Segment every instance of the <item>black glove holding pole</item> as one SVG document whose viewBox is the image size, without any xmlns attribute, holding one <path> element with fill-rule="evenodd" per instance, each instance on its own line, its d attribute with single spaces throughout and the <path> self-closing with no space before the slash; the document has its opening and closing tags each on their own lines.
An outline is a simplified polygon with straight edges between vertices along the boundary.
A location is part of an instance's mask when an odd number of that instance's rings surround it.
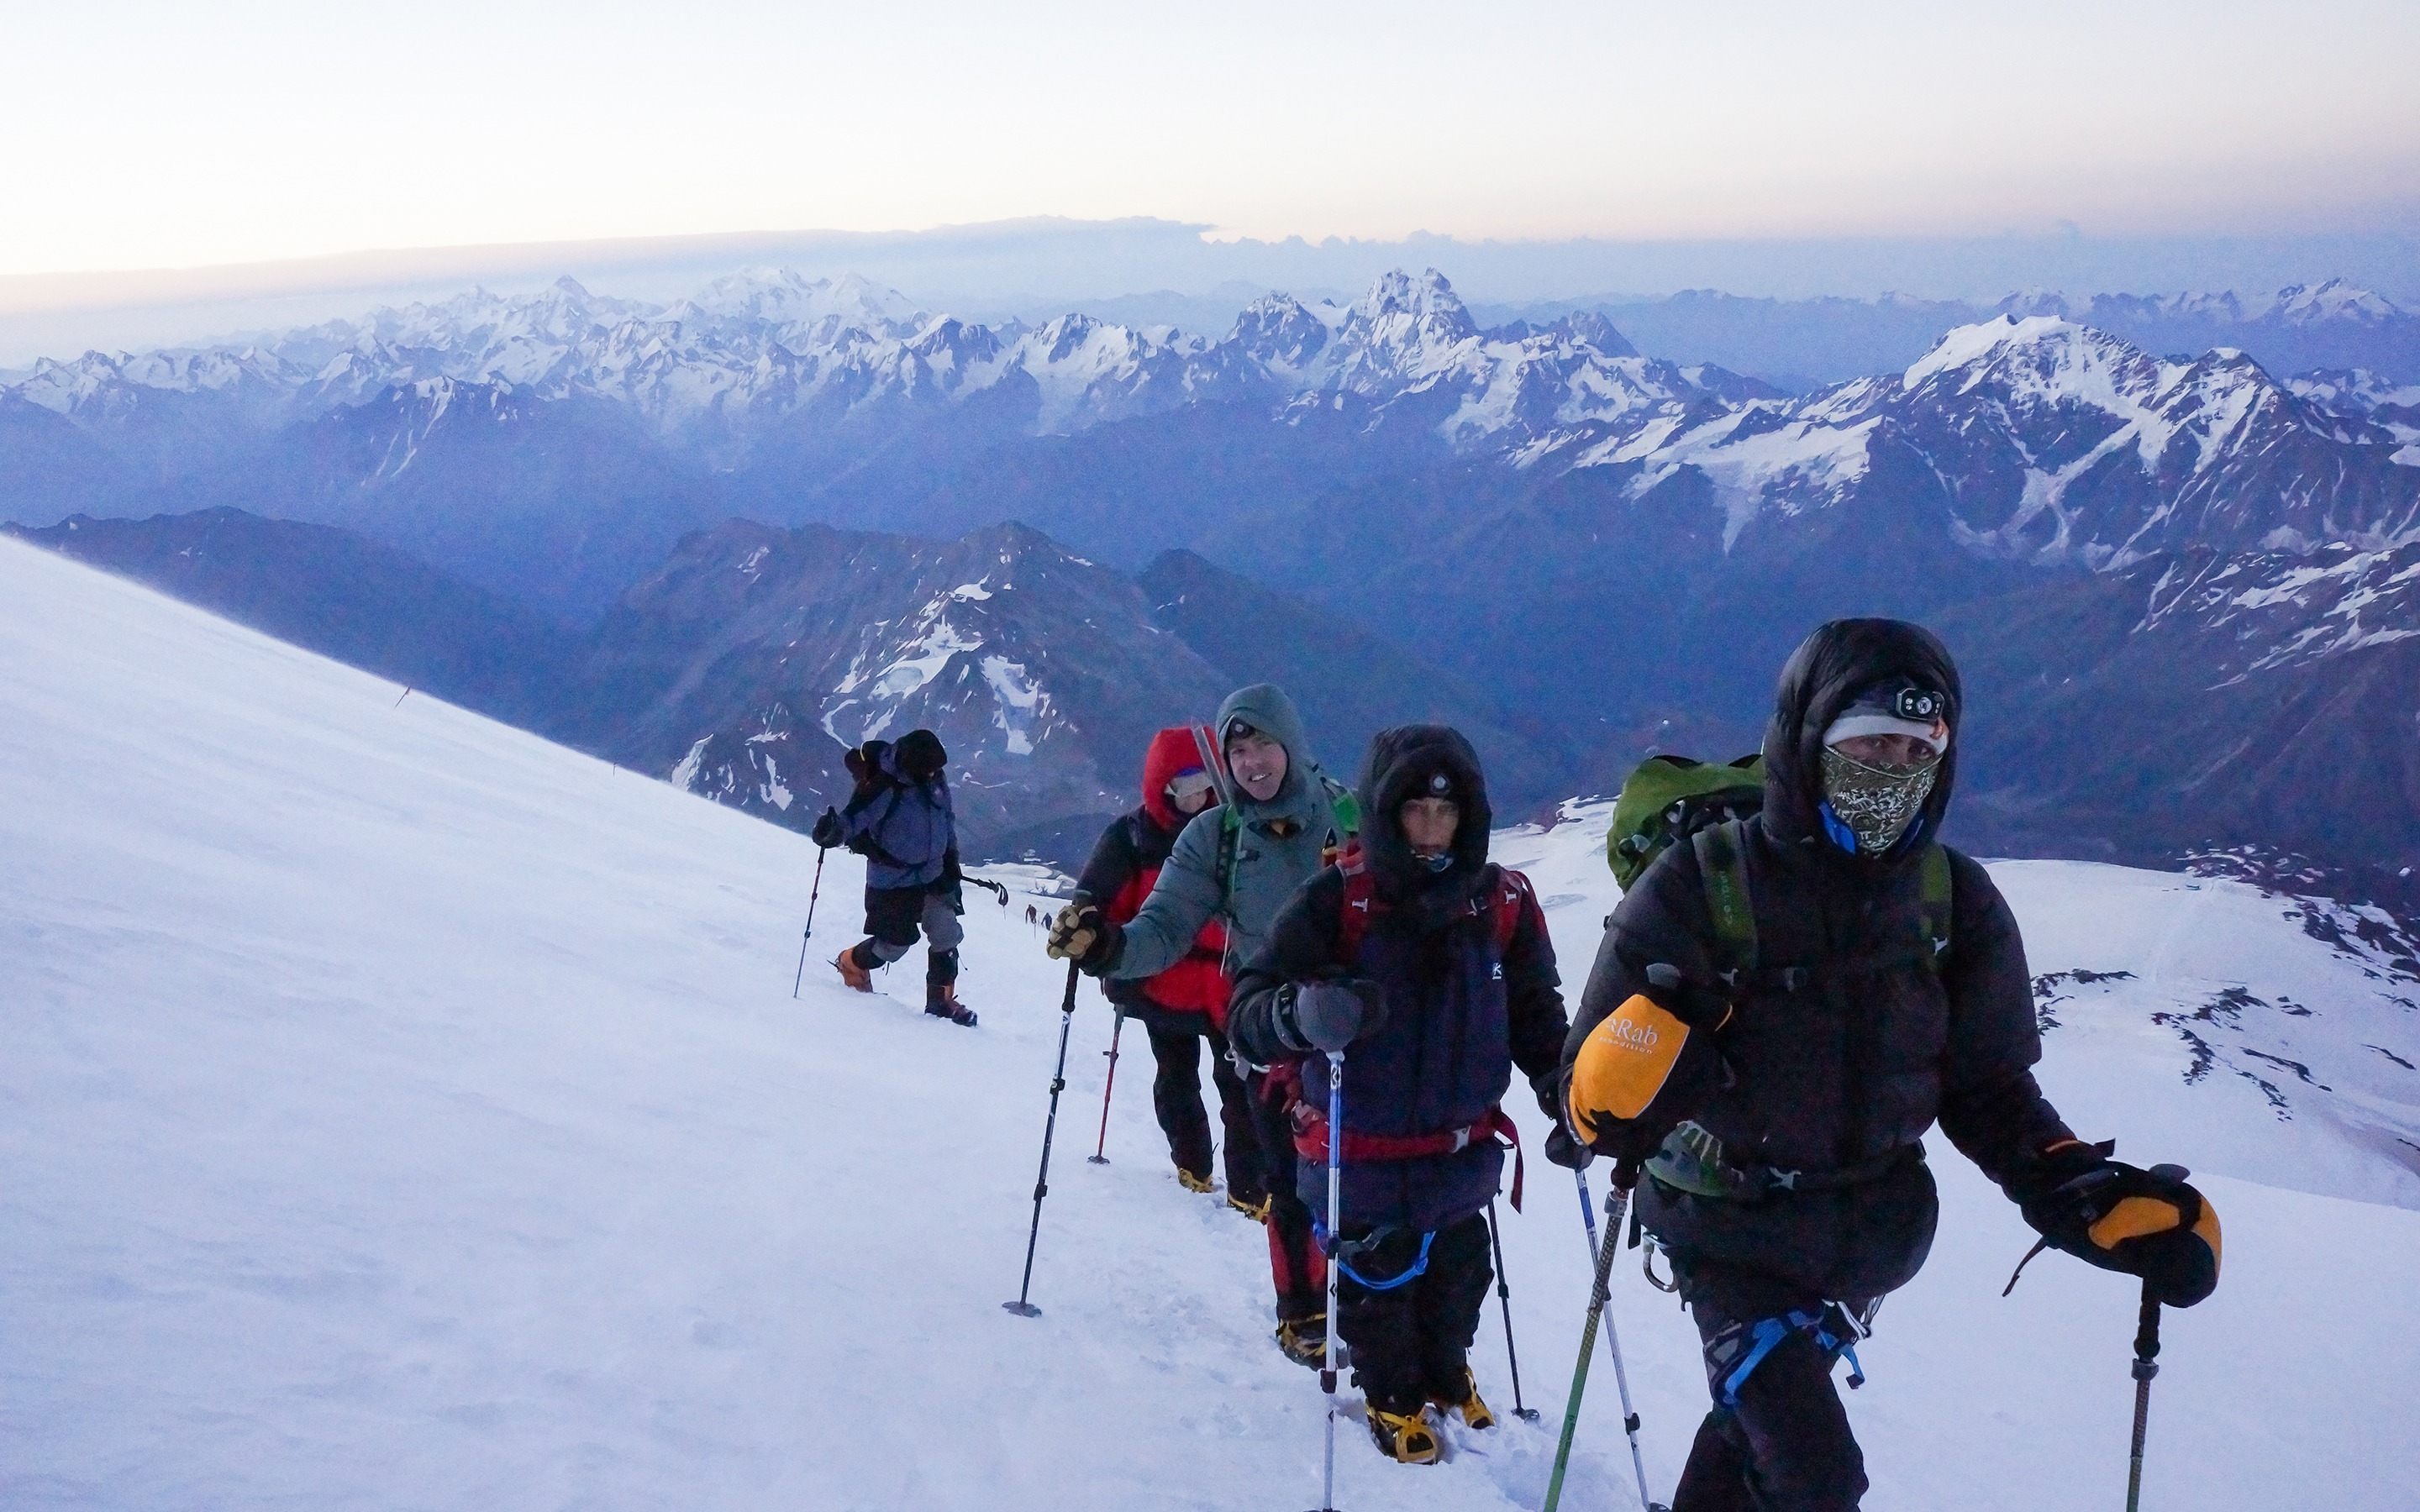
<svg viewBox="0 0 2420 1512">
<path fill-rule="evenodd" d="M 2162 1164 L 2147 1170 L 2113 1160 L 2114 1140 L 2093 1145 L 2069 1142 L 2045 1152 L 2025 1170 L 2011 1175 L 2005 1187 L 2046 1244 L 2105 1270 L 2141 1277 L 2148 1297 L 2165 1306 L 2191 1307 L 2211 1295 L 2218 1281 L 2222 1250 L 2219 1220 L 2209 1201 L 2186 1180 L 2191 1173 L 2181 1166 Z"/>
<path fill-rule="evenodd" d="M 824 850 L 840 847 L 844 843 L 845 836 L 843 822 L 835 809 L 828 807 L 812 829 L 810 838 L 815 845 Z"/>
<path fill-rule="evenodd" d="M 1278 1040 L 1291 1049 L 1305 1053 L 1340 1051 L 1382 1028 L 1386 1019 L 1384 990 L 1378 982 L 1365 980 L 1317 980 L 1289 984 L 1278 991 L 1272 1021 Z"/>
</svg>

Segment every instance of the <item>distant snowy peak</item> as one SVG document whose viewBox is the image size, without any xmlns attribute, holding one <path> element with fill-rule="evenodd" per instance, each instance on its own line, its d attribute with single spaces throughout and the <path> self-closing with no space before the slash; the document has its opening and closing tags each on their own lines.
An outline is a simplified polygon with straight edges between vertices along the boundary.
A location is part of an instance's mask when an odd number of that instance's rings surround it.
<svg viewBox="0 0 2420 1512">
<path fill-rule="evenodd" d="M 271 350 L 249 347 L 240 349 L 163 350 L 136 354 L 90 351 L 72 361 L 39 360 L 13 391 L 34 404 L 74 420 L 134 401 L 135 390 L 206 395 L 258 409 L 271 408 L 307 378 L 308 371 Z"/>
<path fill-rule="evenodd" d="M 2102 294 L 2080 298 L 2051 290 L 2030 289 L 2009 294 L 1993 306 L 1998 313 L 2017 317 L 2048 316 L 2118 329 L 2157 321 L 2196 321 L 2213 325 L 2267 323 L 2288 326 L 2306 326 L 2325 322 L 2375 326 L 2412 316 L 2382 295 L 2333 277 L 2317 285 L 2293 285 L 2266 295 L 2243 295 L 2229 291 L 2149 295 Z"/>
<path fill-rule="evenodd" d="M 1176 637 L 1158 630 L 1136 584 L 1022 525 L 999 525 L 948 543 L 811 527 L 794 532 L 737 519 L 687 538 L 664 567 L 631 590 L 600 634 L 653 665 L 667 654 L 698 658 L 649 722 L 686 733 L 673 778 L 683 786 L 800 827 L 848 790 L 838 761 L 844 748 L 928 727 L 947 747 L 960 822 L 987 841 L 1042 820 L 1115 812 L 1128 803 L 1129 763 L 1171 707 L 1215 706 L 1226 685 Z"/>
<path fill-rule="evenodd" d="M 2237 676 L 2304 665 L 2366 647 L 2420 638 L 2420 542 L 2387 551 L 2334 547 L 2308 553 L 2223 557 L 2206 553 L 2188 554 L 2164 566 L 2152 588 L 2142 631 L 2180 624 L 2215 634 L 2208 643 L 2226 646 L 2230 660 L 2222 670 Z"/>
<path fill-rule="evenodd" d="M 2003 316 L 1952 331 L 1902 374 L 1839 384 L 1794 401 L 1731 402 L 1621 435 L 1567 434 L 1539 448 L 1539 459 L 1563 466 L 1632 466 L 1636 497 L 1691 469 L 1713 486 L 1731 542 L 1761 519 L 1776 524 L 1859 498 L 1885 451 L 1942 489 L 1951 534 L 1973 552 L 2040 564 L 2066 563 L 2106 570 L 2188 547 L 2300 551 L 2332 541 L 2381 550 L 2420 534 L 2420 449 L 2385 424 L 2300 397 L 2239 351 L 2221 347 L 2191 361 L 2156 359 L 2113 334 L 2055 316 Z"/>
</svg>

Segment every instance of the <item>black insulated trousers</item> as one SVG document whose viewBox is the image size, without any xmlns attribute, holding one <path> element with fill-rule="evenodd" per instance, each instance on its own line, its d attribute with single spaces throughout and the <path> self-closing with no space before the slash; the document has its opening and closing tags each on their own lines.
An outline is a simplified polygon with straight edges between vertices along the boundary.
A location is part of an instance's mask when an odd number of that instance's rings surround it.
<svg viewBox="0 0 2420 1512">
<path fill-rule="evenodd" d="M 1723 1406 L 1724 1384 L 1746 1354 L 1756 1321 L 1798 1311 L 1821 1314 L 1825 1303 L 1761 1272 L 1699 1260 L 1674 1269 L 1700 1335 L 1714 1406 L 1701 1425 L 1676 1489 L 1671 1512 L 1854 1512 L 1869 1484 L 1860 1452 L 1831 1374 L 1838 1356 L 1807 1332 L 1794 1330 L 1762 1358 L 1737 1390 L 1737 1407 Z"/>
</svg>

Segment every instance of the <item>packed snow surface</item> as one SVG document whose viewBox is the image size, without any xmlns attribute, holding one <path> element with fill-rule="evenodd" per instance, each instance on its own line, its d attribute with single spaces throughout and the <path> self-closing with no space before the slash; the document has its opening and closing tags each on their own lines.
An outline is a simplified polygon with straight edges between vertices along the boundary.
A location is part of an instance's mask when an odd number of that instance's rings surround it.
<svg viewBox="0 0 2420 1512">
<path fill-rule="evenodd" d="M 1040 1319 L 1013 1317 L 1065 979 L 1023 918 L 1050 878 L 1002 867 L 1013 907 L 971 898 L 964 994 L 983 1013 L 972 1031 L 923 1016 L 914 957 L 866 997 L 840 990 L 824 960 L 856 936 L 860 864 L 835 852 L 824 870 L 803 988 L 789 992 L 816 853 L 804 839 L 397 688 L 16 543 L 0 543 L 0 991 L 8 1034 L 1 1067 L 0 1505 L 31 1508 L 1291 1508 L 1316 1498 L 1322 1403 L 1312 1377 L 1275 1353 L 1261 1231 L 1173 1181 L 1148 1109 L 1148 1055 L 1129 1037 L 1101 1165 L 1092 1165 L 1110 1019 L 1090 985 L 1080 991 L 1032 1287 Z M 2169 1317 L 2151 1415 L 2145 1506 L 2410 1508 L 2420 1303 L 2413 1295 L 2413 988 L 2304 934 L 2288 902 L 2222 883 L 2027 862 L 1998 868 L 2046 977 L 2046 1084 L 2072 1121 L 2134 1158 L 2192 1164 L 2226 1218 L 2226 1281 L 2204 1307 Z M 1869 1454 L 1874 1510 L 2115 1506 L 2125 1471 L 2133 1288 L 2056 1255 L 1997 1297 L 2030 1236 L 2006 1203 L 1936 1137 L 1945 1221 L 1928 1269 L 1883 1310 L 1850 1411 Z M 1542 1502 L 1585 1299 L 1587 1263 L 1569 1180 L 1536 1157 L 1541 1120 L 1516 1097 L 1530 1150 L 1527 1212 L 1501 1211 L 1526 1396 L 1544 1421 L 1450 1435 L 1450 1464 L 1396 1468 L 1348 1421 L 1338 1447 L 1342 1507 L 1532 1508 Z M 1668 1496 L 1705 1399 L 1693 1330 L 1623 1259 L 1613 1298 L 1657 1495 Z M 1572 980 L 1583 978 L 1611 897 L 1594 805 L 1496 842 L 1533 875 Z M 1609 1369 L 1586 1398 L 1567 1506 L 1635 1505 Z M 1490 1400 L 1513 1405 L 1493 1303 L 1473 1354 Z M 2265 1005 L 2233 1014 L 2189 1015 L 2230 986 Z M 2212 1047 L 2199 1078 L 2180 1024 Z M 2319 1089 L 2250 1052 L 2300 1062 Z"/>
</svg>

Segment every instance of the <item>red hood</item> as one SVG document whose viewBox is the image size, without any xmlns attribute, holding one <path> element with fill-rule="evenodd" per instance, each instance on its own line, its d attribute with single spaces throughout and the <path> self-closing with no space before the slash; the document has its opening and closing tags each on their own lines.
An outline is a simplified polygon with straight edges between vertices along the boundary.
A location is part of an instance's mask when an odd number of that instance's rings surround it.
<svg viewBox="0 0 2420 1512">
<path fill-rule="evenodd" d="M 1170 806 L 1166 794 L 1167 784 L 1183 770 L 1202 765 L 1194 727 L 1173 727 L 1158 731 L 1147 751 L 1142 773 L 1142 804 L 1155 820 L 1171 832 L 1181 829 L 1187 819 Z M 1204 744 L 1210 739 L 1206 726 L 1198 731 Z"/>
</svg>

